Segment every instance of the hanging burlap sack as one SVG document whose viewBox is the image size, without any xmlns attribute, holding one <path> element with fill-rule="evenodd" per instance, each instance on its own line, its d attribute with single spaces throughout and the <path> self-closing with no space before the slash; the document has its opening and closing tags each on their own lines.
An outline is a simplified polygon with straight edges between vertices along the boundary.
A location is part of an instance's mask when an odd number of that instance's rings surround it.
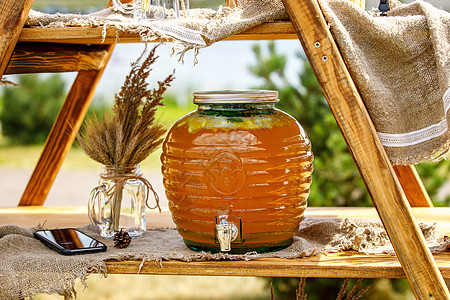
<svg viewBox="0 0 450 300">
<path fill-rule="evenodd" d="M 450 121 L 449 111 L 450 105 L 450 14 L 434 7 L 426 2 L 418 1 L 408 5 L 401 4 L 395 0 L 391 0 L 391 10 L 386 17 L 366 12 L 347 0 L 321 0 L 320 4 L 354 80 L 368 110 L 387 153 L 394 164 L 413 164 L 441 157 L 449 149 L 450 137 L 449 127 Z"/>
</svg>

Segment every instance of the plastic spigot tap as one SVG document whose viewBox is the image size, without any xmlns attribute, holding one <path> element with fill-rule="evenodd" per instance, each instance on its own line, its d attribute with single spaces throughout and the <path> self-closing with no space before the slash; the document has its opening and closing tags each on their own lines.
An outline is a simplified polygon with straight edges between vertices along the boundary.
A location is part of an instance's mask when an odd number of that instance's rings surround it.
<svg viewBox="0 0 450 300">
<path fill-rule="evenodd" d="M 228 216 L 224 215 L 220 216 L 219 217 L 220 223 L 216 225 L 216 233 L 220 246 L 220 251 L 223 252 L 227 252 L 231 251 L 231 242 L 237 238 L 238 234 L 238 230 L 236 226 L 231 222 L 228 222 Z"/>
</svg>

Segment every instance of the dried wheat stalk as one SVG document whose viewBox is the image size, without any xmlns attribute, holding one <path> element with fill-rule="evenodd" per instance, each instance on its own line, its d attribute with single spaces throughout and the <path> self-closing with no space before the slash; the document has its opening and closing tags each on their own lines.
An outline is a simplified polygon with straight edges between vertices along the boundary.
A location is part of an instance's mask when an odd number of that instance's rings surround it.
<svg viewBox="0 0 450 300">
<path fill-rule="evenodd" d="M 296 300 L 307 300 L 307 293 L 305 292 L 306 278 L 307 277 L 301 277 L 299 281 L 299 284 L 296 295 Z"/>
<path fill-rule="evenodd" d="M 115 95 L 115 101 L 112 114 L 106 114 L 101 120 L 95 117 L 87 121 L 77 136 L 77 141 L 85 153 L 94 160 L 104 165 L 113 166 L 120 168 L 136 165 L 145 159 L 162 143 L 166 128 L 155 120 L 155 115 L 158 107 L 164 105 L 162 102 L 164 93 L 174 78 L 173 74 L 169 75 L 164 81 L 158 81 L 158 87 L 150 90 L 146 81 L 151 71 L 151 66 L 158 58 L 155 53 L 157 46 L 150 51 L 145 59 L 147 53 L 146 49 L 139 58 L 131 66 L 131 70 L 124 83 L 119 93 Z"/>
<path fill-rule="evenodd" d="M 344 300 L 344 296 L 346 300 L 357 300 L 361 298 L 368 290 L 370 287 L 370 285 L 361 290 L 355 295 L 355 293 L 363 279 L 361 278 L 354 284 L 353 288 L 349 291 L 347 295 L 346 294 L 346 290 L 348 286 L 349 282 L 349 279 L 347 278 L 344 283 L 340 290 L 336 300 Z"/>
<path fill-rule="evenodd" d="M 2 78 L 0 78 L 0 86 L 6 86 L 6 87 L 10 86 L 19 87 L 19 85 L 15 83 Z"/>
</svg>

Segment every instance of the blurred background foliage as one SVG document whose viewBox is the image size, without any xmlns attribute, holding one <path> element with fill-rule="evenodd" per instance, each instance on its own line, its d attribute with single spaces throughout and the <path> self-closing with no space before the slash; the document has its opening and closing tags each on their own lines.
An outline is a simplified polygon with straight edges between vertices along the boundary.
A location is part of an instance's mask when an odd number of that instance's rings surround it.
<svg viewBox="0 0 450 300">
<path fill-rule="evenodd" d="M 2 134 L 9 139 L 11 143 L 18 144 L 29 144 L 44 143 L 62 104 L 66 94 L 65 83 L 59 75 L 55 74 L 47 78 L 43 78 L 33 74 L 29 75 L 20 76 L 18 82 L 21 88 L 14 87 L 4 89 L 3 99 L 8 101 L 2 101 L 0 116 Z"/>
<path fill-rule="evenodd" d="M 43 144 L 66 97 L 67 93 L 66 83 L 59 74 L 53 74 L 49 76 L 45 76 L 34 74 L 27 74 L 18 76 L 17 84 L 21 87 L 11 87 L 5 88 L 2 97 L 0 97 L 0 115 L 1 133 L 10 145 L 28 145 Z M 100 95 L 89 109 L 86 118 L 90 118 L 94 114 L 101 116 L 112 107 Z"/>
</svg>

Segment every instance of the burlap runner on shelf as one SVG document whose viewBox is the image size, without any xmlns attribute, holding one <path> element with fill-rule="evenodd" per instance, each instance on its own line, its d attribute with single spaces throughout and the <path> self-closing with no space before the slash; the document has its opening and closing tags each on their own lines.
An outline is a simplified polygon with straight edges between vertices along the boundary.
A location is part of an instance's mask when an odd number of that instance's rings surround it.
<svg viewBox="0 0 450 300">
<path fill-rule="evenodd" d="M 158 229 L 148 230 L 143 236 L 133 239 L 129 247 L 122 249 L 114 248 L 111 240 L 105 240 L 99 236 L 97 228 L 91 225 L 79 229 L 105 243 L 108 247 L 107 252 L 94 254 L 69 256 L 61 255 L 47 247 L 33 237 L 33 229 L 21 228 L 13 225 L 0 227 L 0 299 L 18 299 L 22 297 L 32 297 L 41 293 L 57 293 L 68 298 L 75 296 L 74 284 L 76 279 L 84 281 L 89 272 L 95 271 L 106 275 L 105 261 L 109 259 L 124 260 L 154 261 L 154 263 L 164 265 L 163 261 L 172 259 L 184 261 L 227 260 L 251 260 L 264 257 L 297 258 L 344 250 L 353 250 L 368 254 L 385 253 L 393 254 L 393 249 L 380 221 L 365 219 L 328 219 L 307 217 L 301 223 L 299 231 L 295 237 L 292 245 L 281 251 L 261 254 L 249 253 L 242 255 L 204 253 L 192 251 L 184 245 L 181 237 L 175 229 Z M 436 224 L 430 225 L 420 225 L 428 244 L 433 252 L 441 252 L 447 247 L 443 237 L 439 237 L 435 235 Z"/>
</svg>

